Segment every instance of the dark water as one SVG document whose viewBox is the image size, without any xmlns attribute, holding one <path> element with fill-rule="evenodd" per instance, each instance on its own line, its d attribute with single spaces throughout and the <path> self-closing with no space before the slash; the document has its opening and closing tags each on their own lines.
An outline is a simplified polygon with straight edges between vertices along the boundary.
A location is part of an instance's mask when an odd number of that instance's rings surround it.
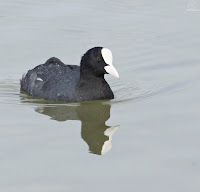
<svg viewBox="0 0 200 192">
<path fill-rule="evenodd" d="M 45 192 L 84 191 L 162 191 L 199 191 L 200 165 L 199 141 L 200 129 L 200 41 L 199 36 L 200 32 L 198 0 L 195 5 L 190 1 L 111 1 L 39 1 L 9 0 L 0 2 L 0 52 L 1 56 L 0 71 L 0 191 L 9 192 L 30 192 L 41 191 Z M 56 56 L 66 63 L 79 64 L 81 57 L 89 47 L 102 46 L 107 47 L 113 52 L 114 64 L 120 75 L 119 81 L 110 76 L 105 76 L 115 94 L 115 100 L 77 103 L 57 103 L 35 100 L 20 92 L 19 81 L 23 73 L 37 65 L 45 62 L 50 56 Z"/>
</svg>

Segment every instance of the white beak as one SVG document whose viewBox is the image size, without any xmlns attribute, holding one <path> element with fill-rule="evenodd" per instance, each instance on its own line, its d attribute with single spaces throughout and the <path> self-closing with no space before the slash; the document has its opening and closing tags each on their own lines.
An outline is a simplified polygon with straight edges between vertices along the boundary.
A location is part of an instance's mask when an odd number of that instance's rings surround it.
<svg viewBox="0 0 200 192">
<path fill-rule="evenodd" d="M 106 72 L 112 75 L 117 78 L 119 78 L 119 75 L 117 71 L 113 65 L 112 62 L 112 54 L 110 50 L 106 48 L 102 48 L 101 53 L 104 60 L 107 65 L 106 67 L 105 65 L 104 69 L 106 70 Z"/>
<path fill-rule="evenodd" d="M 107 71 L 106 72 L 112 75 L 117 78 L 119 78 L 119 75 L 117 71 L 114 67 L 113 65 L 108 65 L 110 66 L 106 66 L 103 68 Z"/>
</svg>

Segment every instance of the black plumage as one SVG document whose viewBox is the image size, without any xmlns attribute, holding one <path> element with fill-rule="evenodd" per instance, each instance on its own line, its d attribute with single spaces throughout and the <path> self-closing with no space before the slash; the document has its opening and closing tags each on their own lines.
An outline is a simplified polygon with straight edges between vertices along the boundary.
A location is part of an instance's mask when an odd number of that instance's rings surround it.
<svg viewBox="0 0 200 192">
<path fill-rule="evenodd" d="M 105 62 L 101 52 L 102 47 L 94 47 L 86 52 L 83 56 L 81 60 L 80 66 L 74 65 L 66 65 L 58 59 L 54 57 L 49 59 L 43 64 L 37 66 L 33 69 L 28 71 L 27 74 L 22 77 L 21 82 L 21 90 L 25 91 L 34 98 L 54 101 L 58 100 L 63 101 L 87 101 L 92 100 L 113 99 L 114 95 L 110 87 L 104 78 L 104 74 L 106 74 L 105 66 L 109 65 Z"/>
</svg>

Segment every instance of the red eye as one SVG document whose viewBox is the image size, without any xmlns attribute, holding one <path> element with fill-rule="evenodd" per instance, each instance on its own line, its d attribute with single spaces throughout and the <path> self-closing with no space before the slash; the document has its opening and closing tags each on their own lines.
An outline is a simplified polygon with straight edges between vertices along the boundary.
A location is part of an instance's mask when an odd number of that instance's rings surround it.
<svg viewBox="0 0 200 192">
<path fill-rule="evenodd" d="M 98 56 L 97 59 L 99 62 L 101 60 Z"/>
</svg>

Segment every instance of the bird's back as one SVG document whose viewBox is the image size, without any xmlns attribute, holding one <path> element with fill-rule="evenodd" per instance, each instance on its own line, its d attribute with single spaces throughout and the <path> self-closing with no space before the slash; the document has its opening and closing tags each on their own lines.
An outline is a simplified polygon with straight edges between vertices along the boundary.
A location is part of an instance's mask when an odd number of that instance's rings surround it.
<svg viewBox="0 0 200 192">
<path fill-rule="evenodd" d="M 74 90 L 77 83 L 80 77 L 80 67 L 75 65 L 66 65 L 63 63 L 58 59 L 54 57 L 48 59 L 45 64 L 39 65 L 37 66 L 33 69 L 28 71 L 28 73 L 22 78 L 21 83 L 21 89 L 28 93 L 29 94 L 34 98 L 36 98 L 48 100 L 67 100 L 69 101 L 73 99 Z"/>
</svg>

